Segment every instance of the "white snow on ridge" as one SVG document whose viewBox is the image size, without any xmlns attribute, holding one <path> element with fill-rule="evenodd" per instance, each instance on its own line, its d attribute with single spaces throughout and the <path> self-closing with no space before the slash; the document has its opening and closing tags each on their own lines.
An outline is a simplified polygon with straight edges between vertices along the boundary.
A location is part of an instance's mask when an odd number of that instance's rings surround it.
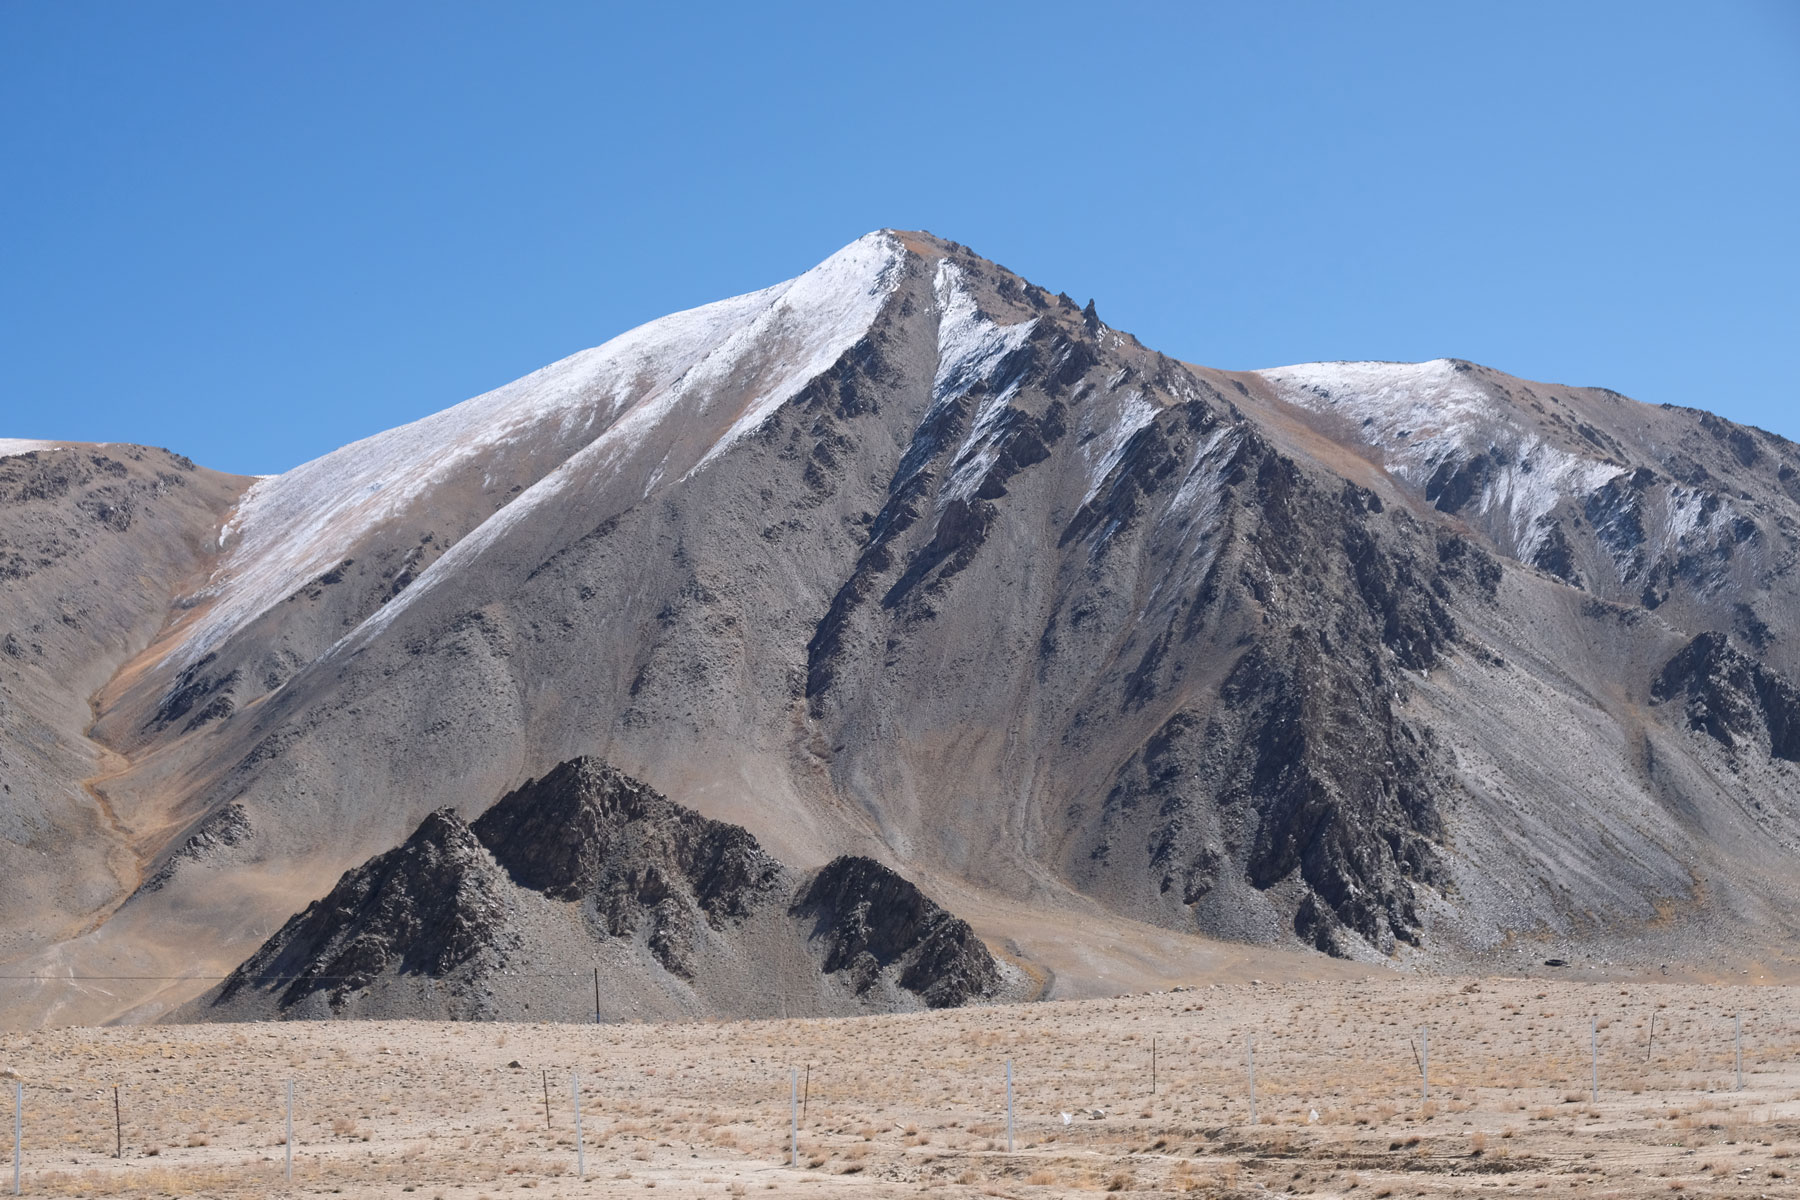
<svg viewBox="0 0 1800 1200">
<path fill-rule="evenodd" d="M 62 442 L 31 439 L 9 438 L 0 438 L 0 457 L 15 456 L 37 451 L 53 450 L 67 444 Z"/>
<path fill-rule="evenodd" d="M 1702 503 L 1698 495 L 1681 488 L 1674 488 L 1666 500 L 1666 518 L 1661 538 L 1661 549 L 1675 549 L 1700 527 Z"/>
<path fill-rule="evenodd" d="M 1529 560 L 1549 531 L 1543 520 L 1564 497 L 1585 496 L 1623 472 L 1622 468 L 1552 446 L 1534 429 L 1526 427 L 1449 359 L 1419 363 L 1339 362 L 1301 364 L 1256 372 L 1287 402 L 1318 412 L 1332 414 L 1356 425 L 1365 443 L 1381 452 L 1384 467 L 1408 484 L 1421 490 L 1447 459 L 1498 449 L 1504 462 L 1495 462 L 1470 510 L 1487 518 L 1492 531 L 1518 559 Z"/>
<path fill-rule="evenodd" d="M 807 273 L 774 287 L 661 318 L 459 405 L 358 442 L 252 486 L 224 531 L 225 560 L 200 596 L 212 601 L 189 630 L 176 665 L 186 666 L 344 557 L 366 534 L 420 502 L 458 471 L 479 470 L 507 452 L 548 465 L 550 470 L 433 564 L 413 585 L 376 614 L 383 626 L 426 586 L 586 473 L 615 469 L 642 448 L 666 420 L 682 421 L 658 446 L 667 452 L 680 433 L 704 440 L 716 421 L 727 428 L 708 445 L 695 470 L 747 434 L 864 336 L 898 278 L 903 249 L 889 233 L 873 233 L 855 241 Z M 715 415 L 712 411 L 748 396 L 740 411 Z"/>
<path fill-rule="evenodd" d="M 1497 414 L 1487 394 L 1448 360 L 1440 359 L 1422 363 L 1336 362 L 1300 364 L 1255 372 L 1273 385 L 1284 400 L 1318 411 L 1329 412 L 1360 424 L 1370 445 L 1398 450 L 1416 450 L 1420 443 L 1464 430 Z"/>
<path fill-rule="evenodd" d="M 699 470 L 744 437 L 758 430 L 782 404 L 837 362 L 869 329 L 898 283 L 904 250 L 893 236 L 881 232 L 861 238 L 785 286 L 785 291 L 752 323 L 735 331 L 727 345 L 702 365 L 705 377 L 682 381 L 687 392 L 711 380 L 720 381 L 752 347 L 779 347 L 778 367 L 760 391 L 693 469 Z"/>
<path fill-rule="evenodd" d="M 947 259 L 940 259 L 934 279 L 934 294 L 939 307 L 938 360 L 933 387 L 934 407 L 958 400 L 977 383 L 991 375 L 1004 359 L 1025 344 L 1036 325 L 1036 318 L 1005 327 L 983 317 L 965 285 L 961 269 Z M 972 499 L 998 455 L 993 436 L 1017 388 L 1015 384 L 985 398 L 955 456 L 943 490 L 947 498 Z"/>
<path fill-rule="evenodd" d="M 1127 393 L 1120 404 L 1116 418 L 1108 432 L 1104 450 L 1097 453 L 1088 447 L 1099 440 L 1098 436 L 1082 450 L 1090 461 L 1089 487 L 1082 501 L 1083 506 L 1093 502 L 1107 478 L 1121 459 L 1132 438 L 1155 419 L 1162 408 L 1137 388 Z"/>
<path fill-rule="evenodd" d="M 1037 324 L 1035 318 L 1015 325 L 1001 326 L 982 316 L 964 283 L 962 270 L 947 259 L 940 259 L 934 279 L 934 294 L 941 312 L 938 336 L 938 364 L 934 377 L 933 400 L 951 399 L 963 394 L 993 371 L 1000 361 L 1024 344 Z"/>
</svg>

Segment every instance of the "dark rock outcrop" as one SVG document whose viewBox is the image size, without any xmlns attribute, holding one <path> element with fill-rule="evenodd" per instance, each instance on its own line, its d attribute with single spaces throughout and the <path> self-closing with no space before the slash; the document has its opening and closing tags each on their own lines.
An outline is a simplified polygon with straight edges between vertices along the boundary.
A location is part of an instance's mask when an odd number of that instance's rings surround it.
<svg viewBox="0 0 1800 1200">
<path fill-rule="evenodd" d="M 909 881 L 874 860 L 858 856 L 840 856 L 820 871 L 795 903 L 792 912 L 813 922 L 811 936 L 826 946 L 825 971 L 849 973 L 859 993 L 867 991 L 886 969 L 895 968 L 899 985 L 920 995 L 931 1008 L 954 1007 L 994 995 L 1002 981 L 994 958 L 966 922 L 941 908 Z"/>
<path fill-rule="evenodd" d="M 192 835 L 140 885 L 139 892 L 151 892 L 165 886 L 184 862 L 202 861 L 218 853 L 244 844 L 251 837 L 252 829 L 248 815 L 241 804 L 232 803 L 205 818 Z"/>
<path fill-rule="evenodd" d="M 745 917 L 778 886 L 783 870 L 744 828 L 705 818 L 597 759 L 583 757 L 564 764 L 506 795 L 474 823 L 474 833 L 518 884 L 557 899 L 589 902 L 598 920 L 612 937 L 630 936 L 644 919 L 650 921 L 650 947 L 667 969 L 683 977 L 690 975 L 695 916 L 716 928 Z"/>
<path fill-rule="evenodd" d="M 1227 679 L 1221 698 L 1242 717 L 1242 734 L 1225 777 L 1222 803 L 1248 805 L 1256 814 L 1246 861 L 1249 880 L 1266 888 L 1296 872 L 1325 905 L 1300 933 L 1322 949 L 1337 950 L 1331 929 L 1341 922 L 1378 949 L 1390 949 L 1394 939 L 1417 941 L 1420 924 L 1411 884 L 1432 881 L 1441 821 L 1429 733 L 1399 719 L 1378 672 L 1361 673 L 1320 650 L 1315 639 L 1296 634 L 1284 654 L 1262 645 L 1247 653 Z"/>
<path fill-rule="evenodd" d="M 498 940 L 505 923 L 504 874 L 464 821 L 448 808 L 431 813 L 408 841 L 344 875 L 330 893 L 293 918 L 226 980 L 215 1003 L 225 1004 L 246 987 L 281 986 L 280 1006 L 291 1006 L 317 990 L 325 992 L 334 1008 L 386 972 L 439 977 L 468 962 Z"/>
<path fill-rule="evenodd" d="M 1658 704 L 1681 700 L 1690 727 L 1705 732 L 1729 748 L 1736 748 L 1742 741 L 1759 742 L 1766 738 L 1771 756 L 1800 763 L 1800 690 L 1785 678 L 1733 648 L 1725 634 L 1714 631 L 1697 636 L 1667 663 L 1652 687 L 1652 700 Z"/>
<path fill-rule="evenodd" d="M 435 1009 L 492 1016 L 494 1009 L 469 1000 L 473 987 L 506 972 L 511 951 L 544 963 L 543 924 L 570 910 L 544 901 L 579 904 L 575 941 L 592 940 L 604 990 L 610 993 L 622 960 L 599 952 L 607 940 L 638 941 L 656 966 L 703 997 L 711 991 L 736 992 L 743 981 L 716 977 L 735 952 L 842 977 L 864 1010 L 892 1004 L 893 988 L 913 993 L 929 1007 L 949 1007 L 998 996 L 1004 983 L 998 963 L 966 923 L 944 910 L 906 879 L 868 858 L 841 857 L 811 878 L 797 897 L 788 885 L 793 876 L 743 828 L 703 817 L 597 759 L 580 757 L 509 793 L 471 826 L 447 808 L 434 812 L 404 844 L 346 873 L 330 894 L 293 918 L 227 980 L 210 1006 L 228 1012 L 245 991 L 273 996 L 278 1015 L 322 991 L 332 1012 L 344 1012 L 351 997 L 387 974 L 450 982 Z M 817 985 L 792 977 L 781 983 L 803 996 Z"/>
</svg>

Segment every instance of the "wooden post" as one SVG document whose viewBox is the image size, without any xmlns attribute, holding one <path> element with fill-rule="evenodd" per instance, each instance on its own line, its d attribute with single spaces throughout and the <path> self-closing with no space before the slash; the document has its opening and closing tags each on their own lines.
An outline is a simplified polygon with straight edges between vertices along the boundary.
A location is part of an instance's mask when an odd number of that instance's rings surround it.
<svg viewBox="0 0 1800 1200">
<path fill-rule="evenodd" d="M 1250 1123 L 1253 1127 L 1257 1122 L 1256 1099 L 1256 1088 L 1254 1064 L 1254 1037 L 1246 1037 L 1246 1044 L 1249 1090 Z"/>
<path fill-rule="evenodd" d="M 1014 1152 L 1014 1115 L 1012 1069 L 1012 1061 L 1009 1057 L 1006 1061 L 1005 1075 L 1006 1085 L 1007 1119 L 1007 1150 L 1009 1154 Z"/>
<path fill-rule="evenodd" d="M 543 1097 L 546 1115 L 546 1129 L 549 1130 L 552 1126 L 550 1102 L 548 1094 L 547 1079 L 547 1069 L 543 1069 L 542 1074 Z"/>
<path fill-rule="evenodd" d="M 1655 1024 L 1657 1014 L 1654 1008 L 1650 1017 L 1648 1042 L 1646 1054 L 1646 1064 L 1650 1061 L 1653 1052 Z"/>
<path fill-rule="evenodd" d="M 805 1074 L 802 1089 L 801 1114 L 801 1121 L 804 1122 L 809 1102 L 810 1086 L 810 1062 L 805 1065 Z"/>
<path fill-rule="evenodd" d="M 596 965 L 593 972 L 595 1024 L 601 1023 L 599 971 Z"/>
<path fill-rule="evenodd" d="M 1421 1026 L 1421 1056 L 1422 1100 L 1429 1100 L 1429 1033 L 1428 1026 Z"/>
<path fill-rule="evenodd" d="M 798 1124 L 798 1069 L 791 1069 L 791 1080 L 790 1126 L 791 1142 L 791 1150 L 790 1159 L 792 1167 L 798 1168 L 797 1132 Z"/>
<path fill-rule="evenodd" d="M 294 1083 L 290 1078 L 286 1085 L 286 1126 L 285 1149 L 285 1173 L 286 1181 L 291 1184 L 293 1173 L 293 1129 Z"/>
<path fill-rule="evenodd" d="M 575 1138 L 577 1153 L 578 1178 L 585 1178 L 585 1158 L 582 1129 L 579 1080 L 578 1074 L 572 1073 L 572 1098 L 574 1118 Z"/>
<path fill-rule="evenodd" d="M 119 1085 L 114 1084 L 115 1114 L 115 1158 L 122 1159 L 122 1118 Z"/>
<path fill-rule="evenodd" d="M 1742 1020 L 1741 1012 L 1736 1016 L 1735 1045 L 1736 1090 L 1741 1091 L 1743 1086 L 1742 1049 L 1741 1045 L 1742 1037 Z"/>
</svg>

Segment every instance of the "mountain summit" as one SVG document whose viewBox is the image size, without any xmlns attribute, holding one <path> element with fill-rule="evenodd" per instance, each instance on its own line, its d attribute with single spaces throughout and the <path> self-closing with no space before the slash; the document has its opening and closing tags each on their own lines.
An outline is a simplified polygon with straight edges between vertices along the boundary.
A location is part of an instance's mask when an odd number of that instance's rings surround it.
<svg viewBox="0 0 1800 1200">
<path fill-rule="evenodd" d="M 44 883 L 0 889 L 14 973 L 126 974 L 176 962 L 225 974 L 349 869 L 405 841 L 438 809 L 471 823 L 496 798 L 568 761 L 594 755 L 805 871 L 847 854 L 900 870 L 1059 996 L 1171 979 L 1242 954 L 1205 938 L 1418 968 L 1516 969 L 1547 956 L 1643 969 L 1674 961 L 1720 968 L 1791 948 L 1800 832 L 1800 639 L 1800 447 L 1697 409 L 1650 408 L 1608 391 L 1526 382 L 1468 362 L 1327 363 L 1228 373 L 1171 360 L 1072 302 L 930 234 L 879 231 L 777 287 L 657 320 L 481 397 L 262 481 L 219 476 L 158 450 L 41 444 L 0 459 L 0 554 L 8 597 L 0 633 L 0 812 L 9 827 L 0 876 Z M 125 995 L 30 983 L 8 998 L 38 1021 L 160 1013 L 200 989 Z M 52 887 L 44 851 L 67 857 Z"/>
</svg>

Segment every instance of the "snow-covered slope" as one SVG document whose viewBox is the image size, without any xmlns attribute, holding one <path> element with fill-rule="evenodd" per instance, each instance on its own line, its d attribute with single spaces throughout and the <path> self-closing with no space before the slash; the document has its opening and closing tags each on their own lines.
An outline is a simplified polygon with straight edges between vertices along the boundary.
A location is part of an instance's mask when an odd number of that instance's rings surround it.
<svg viewBox="0 0 1800 1200">
<path fill-rule="evenodd" d="M 627 458 L 650 446 L 657 458 L 644 490 L 666 477 L 665 465 L 685 447 L 696 471 L 719 456 L 867 333 L 891 288 L 901 246 L 890 234 L 877 232 L 858 239 L 802 276 L 760 291 L 661 318 L 454 407 L 352 444 L 253 486 L 224 531 L 222 566 L 193 602 L 201 613 L 187 629 L 177 666 L 186 666 L 351 553 L 368 533 L 417 505 L 467 470 L 491 474 L 502 463 L 533 481 L 473 537 L 478 545 L 555 496 L 576 473 L 620 470 Z"/>
<path fill-rule="evenodd" d="M 1545 520 L 1563 499 L 1586 496 L 1625 471 L 1624 467 L 1554 445 L 1489 390 L 1465 362 L 1439 359 L 1421 363 L 1325 362 L 1295 365 L 1256 372 L 1287 402 L 1333 416 L 1351 425 L 1391 473 L 1423 493 L 1474 455 L 1487 454 L 1491 467 L 1485 470 L 1468 507 L 1468 517 L 1482 519 L 1505 553 L 1530 562 L 1549 532 Z"/>
<path fill-rule="evenodd" d="M 1682 445 L 1695 434 L 1693 414 L 1667 408 L 1654 412 L 1613 392 L 1528 383 L 1461 360 L 1441 359 L 1423 363 L 1333 362 L 1289 366 L 1256 373 L 1279 399 L 1321 416 L 1334 438 L 1360 446 L 1416 497 L 1483 532 L 1501 552 L 1580 587 L 1620 590 L 1654 609 L 1670 594 L 1669 581 L 1682 574 L 1701 596 L 1732 587 L 1759 587 L 1758 578 L 1776 564 L 1756 536 L 1756 510 L 1744 492 L 1701 466 L 1701 459 L 1723 451 L 1731 472 L 1768 462 L 1756 435 L 1699 413 L 1698 429 L 1712 445 L 1698 455 Z"/>
<path fill-rule="evenodd" d="M 55 449 L 67 443 L 34 439 L 10 438 L 0 438 L 0 457 L 14 456 L 32 452 Z"/>
</svg>

